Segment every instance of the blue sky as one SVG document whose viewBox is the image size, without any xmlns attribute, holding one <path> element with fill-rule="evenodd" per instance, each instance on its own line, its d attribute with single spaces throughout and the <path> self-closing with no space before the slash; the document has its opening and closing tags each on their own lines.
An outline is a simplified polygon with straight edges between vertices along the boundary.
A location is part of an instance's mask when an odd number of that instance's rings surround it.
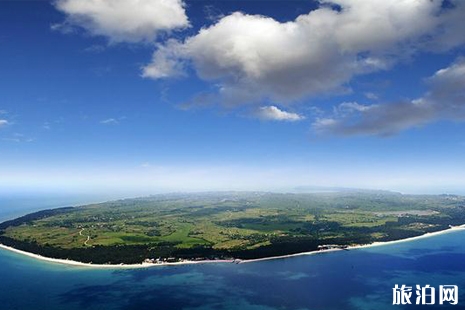
<svg viewBox="0 0 465 310">
<path fill-rule="evenodd" d="M 141 0 L 59 0 L 54 2 L 38 1 L 0 1 L 0 192 L 20 192 L 121 193 L 132 195 L 173 191 L 221 190 L 291 190 L 297 186 L 331 186 L 395 190 L 407 193 L 464 193 L 465 183 L 465 92 L 465 3 L 461 1 L 370 1 L 363 3 L 353 0 L 315 1 L 219 1 Z"/>
</svg>

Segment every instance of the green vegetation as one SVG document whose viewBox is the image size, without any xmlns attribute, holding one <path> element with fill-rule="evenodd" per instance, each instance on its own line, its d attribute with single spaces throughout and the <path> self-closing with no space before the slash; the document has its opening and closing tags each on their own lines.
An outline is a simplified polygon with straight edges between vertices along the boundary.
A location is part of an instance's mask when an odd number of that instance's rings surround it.
<svg viewBox="0 0 465 310">
<path fill-rule="evenodd" d="M 85 262 L 104 263 L 139 263 L 146 258 L 165 258 L 170 257 L 195 259 L 227 257 L 244 258 L 254 258 L 317 250 L 319 245 L 331 244 L 348 245 L 394 240 L 419 235 L 429 232 L 445 229 L 450 225 L 465 224 L 465 197 L 450 195 L 428 196 L 417 196 L 378 191 L 361 192 L 341 192 L 310 194 L 286 194 L 251 192 L 233 192 L 160 195 L 142 198 L 121 200 L 72 208 L 63 208 L 38 212 L 0 224 L 0 242 L 23 250 L 56 258 L 66 258 Z"/>
</svg>

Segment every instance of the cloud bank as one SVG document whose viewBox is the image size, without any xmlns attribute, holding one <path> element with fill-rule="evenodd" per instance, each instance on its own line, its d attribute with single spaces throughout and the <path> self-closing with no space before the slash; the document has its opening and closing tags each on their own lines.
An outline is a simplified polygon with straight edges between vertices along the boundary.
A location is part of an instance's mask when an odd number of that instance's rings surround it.
<svg viewBox="0 0 465 310">
<path fill-rule="evenodd" d="M 382 104 L 363 105 L 356 103 L 343 103 L 339 105 L 331 117 L 317 119 L 313 124 L 313 129 L 319 134 L 352 135 L 391 135 L 410 128 L 422 126 L 426 124 L 442 120 L 465 121 L 465 59 L 459 58 L 451 66 L 439 70 L 425 81 L 429 86 L 429 91 L 420 98 L 409 101 L 401 101 Z"/>
<path fill-rule="evenodd" d="M 394 64 L 410 57 L 420 50 L 430 50 L 442 48 L 447 40 L 447 50 L 465 42 L 463 31 L 458 31 L 464 22 L 459 16 L 465 16 L 465 2 L 451 0 L 452 8 L 445 8 L 441 0 L 423 1 L 404 0 L 400 1 L 374 0 L 370 1 L 340 0 L 321 0 L 319 8 L 288 22 L 279 22 L 269 17 L 235 12 L 218 20 L 214 25 L 201 29 L 199 33 L 182 41 L 172 40 L 160 46 L 153 55 L 152 61 L 143 68 L 143 76 L 155 79 L 186 75 L 187 69 L 192 66 L 199 78 L 217 84 L 217 93 L 224 104 L 233 105 L 248 103 L 262 103 L 265 99 L 273 102 L 292 103 L 315 95 L 347 91 L 349 82 L 354 76 L 388 69 Z"/>
<path fill-rule="evenodd" d="M 138 42 L 145 41 L 149 42 L 155 40 L 159 32 L 185 28 L 189 25 L 182 0 L 70 0 L 58 0 L 55 4 L 57 9 L 66 14 L 66 18 L 65 22 L 59 25 L 54 25 L 54 28 L 60 28 L 65 29 L 73 26 L 77 26 L 86 29 L 90 34 L 107 37 L 112 43 L 125 42 Z"/>
<path fill-rule="evenodd" d="M 169 39 L 157 44 L 151 61 L 141 68 L 143 77 L 157 80 L 185 76 L 192 74 L 209 83 L 209 90 L 193 96 L 183 107 L 221 105 L 231 108 L 246 104 L 253 105 L 253 116 L 263 120 L 296 121 L 304 119 L 300 114 L 283 111 L 275 105 L 301 104 L 314 96 L 350 93 L 350 82 L 357 76 L 387 70 L 424 52 L 448 52 L 465 44 L 465 1 L 453 0 L 372 0 L 368 1 L 350 0 L 320 0 L 318 8 L 287 22 L 281 22 L 266 16 L 235 12 L 225 16 L 216 16 L 212 25 L 203 27 L 197 34 L 181 39 Z M 463 120 L 463 94 L 455 85 L 461 85 L 460 75 L 463 59 L 440 71 L 427 80 L 431 90 L 421 98 L 381 104 L 363 105 L 355 102 L 342 104 L 335 108 L 335 114 L 316 119 L 312 126 L 316 132 L 343 135 L 367 134 L 378 135 L 390 135 L 409 128 L 421 126 L 440 119 Z M 189 22 L 183 0 L 57 0 L 55 6 L 67 16 L 61 27 L 76 26 L 86 29 L 90 34 L 108 37 L 111 43 L 126 42 L 155 42 L 159 33 L 189 27 Z M 376 93 L 366 92 L 367 99 L 378 100 Z M 264 102 L 272 104 L 264 107 Z"/>
<path fill-rule="evenodd" d="M 0 128 L 5 126 L 8 125 L 9 122 L 8 121 L 4 119 L 0 119 Z"/>
</svg>

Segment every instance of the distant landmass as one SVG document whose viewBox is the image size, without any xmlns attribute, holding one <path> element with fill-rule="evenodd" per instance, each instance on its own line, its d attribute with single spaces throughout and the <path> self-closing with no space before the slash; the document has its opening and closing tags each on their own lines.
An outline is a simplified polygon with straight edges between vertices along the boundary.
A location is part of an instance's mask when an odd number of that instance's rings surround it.
<svg viewBox="0 0 465 310">
<path fill-rule="evenodd" d="M 52 258 L 65 259 L 97 264 L 133 264 L 145 261 L 152 262 L 217 259 L 246 259 L 270 257 L 331 248 L 343 248 L 354 245 L 403 239 L 445 229 L 465 223 L 465 197 L 454 195 L 406 195 L 384 191 L 343 190 L 314 193 L 222 192 L 166 194 L 73 207 L 61 208 L 36 212 L 0 224 L 0 243 L 21 250 Z"/>
</svg>

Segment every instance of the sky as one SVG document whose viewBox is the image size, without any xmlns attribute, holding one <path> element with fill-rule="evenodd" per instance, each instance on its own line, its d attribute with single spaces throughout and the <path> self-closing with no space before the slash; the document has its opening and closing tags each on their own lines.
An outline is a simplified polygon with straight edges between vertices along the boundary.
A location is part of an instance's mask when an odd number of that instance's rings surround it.
<svg viewBox="0 0 465 310">
<path fill-rule="evenodd" d="M 131 196 L 174 191 L 240 190 L 294 191 L 296 187 L 341 187 L 391 190 L 406 193 L 465 193 L 465 1 L 443 0 L 345 0 L 296 1 L 69 0 L 42 1 L 0 1 L 0 194 L 18 192 L 100 193 Z"/>
</svg>

